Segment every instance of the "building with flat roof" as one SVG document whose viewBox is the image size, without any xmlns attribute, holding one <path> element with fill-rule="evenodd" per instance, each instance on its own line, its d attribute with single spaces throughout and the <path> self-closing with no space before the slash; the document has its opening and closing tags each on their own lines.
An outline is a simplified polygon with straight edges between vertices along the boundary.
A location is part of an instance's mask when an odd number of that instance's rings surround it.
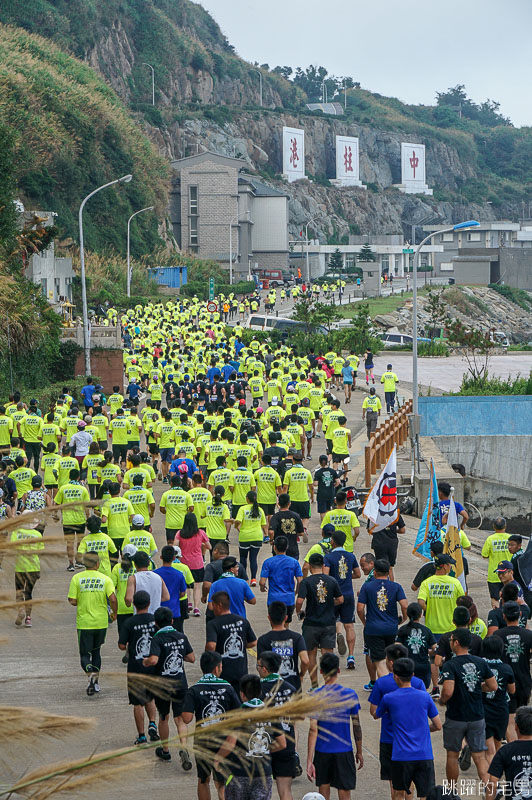
<svg viewBox="0 0 532 800">
<path fill-rule="evenodd" d="M 32 254 L 24 271 L 25 276 L 34 283 L 40 286 L 43 295 L 52 306 L 59 307 L 60 303 L 65 301 L 72 302 L 72 281 L 74 277 L 72 258 L 68 257 L 57 257 L 55 253 L 55 245 L 53 239 L 47 248 L 38 253 Z M 33 220 L 37 220 L 46 228 L 52 227 L 55 223 L 54 221 L 55 213 L 46 211 L 21 211 L 21 224 L 30 227 Z"/>
<path fill-rule="evenodd" d="M 257 268 L 273 268 L 286 269 L 288 264 L 288 196 L 245 171 L 250 166 L 243 160 L 206 152 L 170 162 L 174 173 L 171 192 L 170 211 L 174 235 L 181 250 L 205 259 L 214 259 L 228 269 L 232 260 L 235 281 L 245 278 Z"/>
</svg>

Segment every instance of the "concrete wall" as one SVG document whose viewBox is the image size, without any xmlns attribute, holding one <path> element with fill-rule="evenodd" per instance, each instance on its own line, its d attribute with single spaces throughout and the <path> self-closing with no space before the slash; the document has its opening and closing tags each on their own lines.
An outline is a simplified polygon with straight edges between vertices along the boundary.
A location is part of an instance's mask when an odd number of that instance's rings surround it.
<svg viewBox="0 0 532 800">
<path fill-rule="evenodd" d="M 532 528 L 532 490 L 503 485 L 499 482 L 477 478 L 466 477 L 464 485 L 465 491 L 465 500 L 474 504 L 483 514 L 482 530 L 489 530 L 493 525 L 495 518 L 501 515 L 507 520 L 507 532 L 530 536 Z"/>
<path fill-rule="evenodd" d="M 487 286 L 491 281 L 491 262 L 479 259 L 478 261 L 459 261 L 455 259 L 452 263 L 454 267 L 453 275 L 457 284 L 464 285 L 474 285 Z"/>
<path fill-rule="evenodd" d="M 119 350 L 99 350 L 91 352 L 91 365 L 92 375 L 98 377 L 107 395 L 111 394 L 114 385 L 123 386 L 123 363 L 122 352 Z M 84 357 L 83 353 L 77 357 L 75 368 L 75 376 L 81 376 L 85 375 Z"/>
<path fill-rule="evenodd" d="M 509 286 L 528 290 L 532 289 L 532 250 L 528 249 L 510 248 L 501 248 L 499 261 L 500 265 L 500 280 Z"/>
<path fill-rule="evenodd" d="M 421 418 L 420 436 L 456 435 L 461 436 L 489 436 L 497 433 L 507 436 L 532 436 L 532 396 L 521 396 L 451 397 L 443 396 L 419 397 L 419 411 Z"/>
</svg>

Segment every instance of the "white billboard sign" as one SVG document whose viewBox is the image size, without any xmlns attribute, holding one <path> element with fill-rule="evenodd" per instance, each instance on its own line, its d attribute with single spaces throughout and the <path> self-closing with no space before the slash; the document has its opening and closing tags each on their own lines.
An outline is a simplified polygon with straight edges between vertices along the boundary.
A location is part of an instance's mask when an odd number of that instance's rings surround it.
<svg viewBox="0 0 532 800">
<path fill-rule="evenodd" d="M 302 129 L 283 127 L 283 173 L 290 183 L 291 182 L 305 178 L 304 130 Z"/>
<path fill-rule="evenodd" d="M 359 141 L 358 137 L 336 136 L 336 183 L 347 186 L 350 185 L 361 186 L 359 171 Z"/>
<path fill-rule="evenodd" d="M 402 182 L 399 188 L 406 193 L 415 193 L 432 194 L 432 190 L 428 188 L 426 181 L 425 158 L 425 146 L 420 144 L 401 142 L 401 168 Z"/>
</svg>

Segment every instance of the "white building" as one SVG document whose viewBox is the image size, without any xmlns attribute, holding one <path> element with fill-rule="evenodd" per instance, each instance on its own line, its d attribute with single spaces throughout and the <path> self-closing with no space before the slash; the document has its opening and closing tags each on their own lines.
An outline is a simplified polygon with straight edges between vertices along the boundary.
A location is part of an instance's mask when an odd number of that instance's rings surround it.
<svg viewBox="0 0 532 800">
<path fill-rule="evenodd" d="M 52 241 L 47 249 L 32 255 L 25 270 L 25 276 L 36 284 L 41 286 L 42 293 L 51 305 L 57 305 L 63 301 L 72 301 L 72 282 L 74 275 L 71 257 L 56 257 L 54 241 Z M 54 219 L 56 215 L 52 212 L 35 211 L 25 212 L 21 214 L 23 225 L 28 226 L 33 219 L 44 220 L 43 227 L 50 227 L 54 225 Z"/>
</svg>

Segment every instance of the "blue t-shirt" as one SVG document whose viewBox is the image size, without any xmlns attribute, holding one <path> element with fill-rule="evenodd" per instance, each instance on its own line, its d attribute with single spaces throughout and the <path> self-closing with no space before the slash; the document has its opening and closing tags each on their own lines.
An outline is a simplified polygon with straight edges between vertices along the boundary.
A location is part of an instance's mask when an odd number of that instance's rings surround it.
<svg viewBox="0 0 532 800">
<path fill-rule="evenodd" d="M 216 375 L 220 376 L 221 374 L 220 369 L 217 367 L 210 367 L 208 371 L 207 372 L 207 377 L 208 381 L 212 384 L 214 381 L 214 376 Z"/>
<path fill-rule="evenodd" d="M 387 636 L 396 634 L 398 627 L 398 619 L 397 602 L 406 599 L 404 591 L 401 585 L 387 579 L 375 578 L 371 582 L 362 584 L 357 601 L 366 605 L 366 618 L 365 633 L 370 635 Z"/>
<path fill-rule="evenodd" d="M 376 716 L 380 718 L 387 714 L 390 720 L 392 732 L 392 761 L 410 761 L 431 760 L 433 756 L 428 720 L 438 715 L 438 711 L 429 693 L 412 688 L 399 688 L 383 697 L 377 709 Z"/>
<path fill-rule="evenodd" d="M 188 473 L 188 477 L 192 478 L 193 474 L 198 471 L 197 466 L 193 460 L 188 458 L 179 458 L 173 460 L 169 471 L 172 474 L 176 474 L 180 475 L 180 472 L 178 468 L 181 463 L 185 463 L 187 467 Z M 177 445 L 177 449 L 179 449 L 179 445 Z"/>
<path fill-rule="evenodd" d="M 186 582 L 182 572 L 172 567 L 163 566 L 155 570 L 156 574 L 160 575 L 167 587 L 170 597 L 169 601 L 162 601 L 161 606 L 168 607 L 171 609 L 174 618 L 178 618 L 181 616 L 180 611 L 180 596 L 186 593 L 187 589 Z"/>
<path fill-rule="evenodd" d="M 126 391 L 128 395 L 129 395 L 131 399 L 135 399 L 138 395 L 140 390 L 140 386 L 136 383 L 130 383 L 128 386 Z"/>
<path fill-rule="evenodd" d="M 352 383 L 353 381 L 353 368 L 349 365 L 347 365 L 342 368 L 342 372 L 343 382 L 346 383 Z"/>
<path fill-rule="evenodd" d="M 224 381 L 227 381 L 230 375 L 235 371 L 234 367 L 230 364 L 227 364 L 222 367 L 221 372 Z"/>
<path fill-rule="evenodd" d="M 291 557 L 284 554 L 278 554 L 265 560 L 263 564 L 260 578 L 268 578 L 268 605 L 275 601 L 279 601 L 283 602 L 288 606 L 293 606 L 295 603 L 295 577 L 302 577 L 302 571 L 298 561 Z"/>
<path fill-rule="evenodd" d="M 324 565 L 329 568 L 329 574 L 336 579 L 341 589 L 344 598 L 354 596 L 354 592 L 352 580 L 352 571 L 359 566 L 356 558 L 354 554 L 347 551 L 343 548 L 336 548 L 324 554 Z"/>
<path fill-rule="evenodd" d="M 353 748 L 351 740 L 351 716 L 358 714 L 360 707 L 358 696 L 355 691 L 349 688 L 334 683 L 318 688 L 312 693 L 318 695 L 324 692 L 331 695 L 331 704 L 344 703 L 340 708 L 336 705 L 329 711 L 323 709 L 314 717 L 318 722 L 318 734 L 315 748 L 317 752 L 332 753 L 351 752 Z"/>
<path fill-rule="evenodd" d="M 208 598 L 209 602 L 217 591 L 224 591 L 228 593 L 230 598 L 230 613 L 246 618 L 245 600 L 251 600 L 255 597 L 247 582 L 233 575 L 229 576 L 224 575 L 211 585 Z"/>
<path fill-rule="evenodd" d="M 392 673 L 387 675 L 377 679 L 369 696 L 369 703 L 378 707 L 383 697 L 399 689 Z M 385 714 L 382 718 L 380 741 L 384 743 L 392 743 L 394 739 L 391 719 L 389 714 Z M 426 692 L 426 688 L 422 680 L 413 675 L 411 683 L 413 689 Z"/>
<path fill-rule="evenodd" d="M 444 499 L 439 501 L 440 513 L 442 517 L 448 513 L 450 505 L 450 499 Z M 457 515 L 464 511 L 464 507 L 460 503 L 454 500 Z"/>
<path fill-rule="evenodd" d="M 87 406 L 93 406 L 92 397 L 95 391 L 95 385 L 87 385 L 82 388 L 81 392 L 81 396 L 82 396 L 84 400 L 84 404 Z"/>
</svg>

